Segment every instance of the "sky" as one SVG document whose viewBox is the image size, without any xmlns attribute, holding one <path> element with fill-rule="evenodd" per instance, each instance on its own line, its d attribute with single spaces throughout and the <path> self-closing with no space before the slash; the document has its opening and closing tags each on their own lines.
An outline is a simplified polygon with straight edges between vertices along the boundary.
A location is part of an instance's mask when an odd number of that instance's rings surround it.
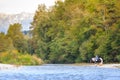
<svg viewBox="0 0 120 80">
<path fill-rule="evenodd" d="M 55 0 L 0 0 L 0 13 L 12 14 L 16 14 L 24 12 L 33 13 L 37 10 L 39 4 L 45 4 L 46 6 L 50 6 L 54 5 Z"/>
</svg>

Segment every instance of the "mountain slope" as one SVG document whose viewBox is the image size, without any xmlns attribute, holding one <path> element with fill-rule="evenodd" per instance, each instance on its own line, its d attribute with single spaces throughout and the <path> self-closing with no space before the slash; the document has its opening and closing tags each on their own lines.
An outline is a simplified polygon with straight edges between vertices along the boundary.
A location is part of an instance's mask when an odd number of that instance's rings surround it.
<svg viewBox="0 0 120 80">
<path fill-rule="evenodd" d="M 23 24 L 22 25 L 22 30 L 29 30 L 30 24 L 32 22 L 34 14 L 30 13 L 26 13 L 14 14 L 6 14 L 0 13 L 0 32 L 2 32 L 6 33 L 8 29 L 10 24 L 17 23 Z"/>
</svg>

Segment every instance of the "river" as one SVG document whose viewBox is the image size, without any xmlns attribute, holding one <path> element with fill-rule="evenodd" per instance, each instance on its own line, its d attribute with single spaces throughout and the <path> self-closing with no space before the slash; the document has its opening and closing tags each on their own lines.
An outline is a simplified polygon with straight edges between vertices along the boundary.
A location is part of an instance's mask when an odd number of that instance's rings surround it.
<svg viewBox="0 0 120 80">
<path fill-rule="evenodd" d="M 5 70 L 0 70 L 0 80 L 120 80 L 120 69 L 114 68 L 102 68 L 94 66 L 78 66 L 72 65 L 56 64 L 43 64 L 45 65 L 37 66 L 23 66 L 18 68 Z"/>
</svg>

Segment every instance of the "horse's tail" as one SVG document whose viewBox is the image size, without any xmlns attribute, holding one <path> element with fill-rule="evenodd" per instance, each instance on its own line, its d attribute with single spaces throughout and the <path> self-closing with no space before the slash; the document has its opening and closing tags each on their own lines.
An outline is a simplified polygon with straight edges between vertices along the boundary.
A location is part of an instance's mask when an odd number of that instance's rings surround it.
<svg viewBox="0 0 120 80">
<path fill-rule="evenodd" d="M 101 58 L 99 58 L 101 62 L 99 63 L 102 64 L 103 64 L 103 59 Z"/>
</svg>

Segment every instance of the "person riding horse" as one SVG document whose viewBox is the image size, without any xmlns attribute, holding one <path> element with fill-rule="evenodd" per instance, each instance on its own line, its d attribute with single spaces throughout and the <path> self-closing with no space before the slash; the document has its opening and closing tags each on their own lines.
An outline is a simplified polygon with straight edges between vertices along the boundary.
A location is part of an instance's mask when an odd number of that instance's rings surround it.
<svg viewBox="0 0 120 80">
<path fill-rule="evenodd" d="M 95 58 L 97 63 L 99 60 L 99 58 L 96 54 L 96 56 Z"/>
<path fill-rule="evenodd" d="M 90 63 L 97 63 L 101 65 L 103 64 L 103 60 L 100 56 L 99 58 L 96 54 L 96 57 L 92 58 L 91 57 Z"/>
</svg>

